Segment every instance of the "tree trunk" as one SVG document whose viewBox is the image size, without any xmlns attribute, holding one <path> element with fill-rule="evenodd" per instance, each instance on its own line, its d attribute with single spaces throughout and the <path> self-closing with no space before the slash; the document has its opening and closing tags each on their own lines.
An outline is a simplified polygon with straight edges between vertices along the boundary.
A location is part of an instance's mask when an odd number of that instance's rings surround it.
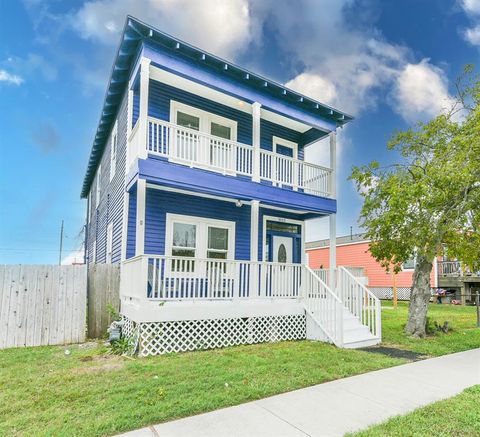
<svg viewBox="0 0 480 437">
<path fill-rule="evenodd" d="M 431 296 L 431 291 L 430 276 L 432 269 L 432 261 L 430 261 L 424 257 L 418 255 L 413 276 L 413 284 L 409 307 L 408 321 L 405 330 L 406 333 L 415 337 L 422 338 L 426 336 L 426 321 L 429 301 Z"/>
</svg>

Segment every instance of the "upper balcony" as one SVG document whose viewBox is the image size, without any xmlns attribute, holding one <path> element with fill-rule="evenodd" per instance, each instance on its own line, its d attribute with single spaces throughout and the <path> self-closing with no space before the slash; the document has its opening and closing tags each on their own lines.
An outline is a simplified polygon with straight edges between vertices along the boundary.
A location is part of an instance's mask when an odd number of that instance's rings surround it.
<svg viewBox="0 0 480 437">
<path fill-rule="evenodd" d="M 131 158 L 141 156 L 159 157 L 173 163 L 184 165 L 193 168 L 198 168 L 231 176 L 238 176 L 250 178 L 255 182 L 260 182 L 283 188 L 317 196 L 329 198 L 333 197 L 332 184 L 333 173 L 332 169 L 311 163 L 283 154 L 261 149 L 256 150 L 253 146 L 165 121 L 149 116 L 147 122 L 147 129 L 146 134 L 142 134 L 139 128 L 140 122 L 136 123 L 130 135 Z"/>
</svg>

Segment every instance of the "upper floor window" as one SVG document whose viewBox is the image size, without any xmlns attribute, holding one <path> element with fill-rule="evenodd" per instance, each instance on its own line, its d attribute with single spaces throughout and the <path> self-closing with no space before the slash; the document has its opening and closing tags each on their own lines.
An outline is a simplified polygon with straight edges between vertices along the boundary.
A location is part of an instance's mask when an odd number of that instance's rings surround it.
<svg viewBox="0 0 480 437">
<path fill-rule="evenodd" d="M 273 152 L 278 154 L 297 159 L 298 155 L 298 144 L 288 140 L 279 137 L 273 136 L 272 140 L 273 142 Z"/>
<path fill-rule="evenodd" d="M 110 181 L 112 181 L 116 171 L 117 150 L 118 146 L 118 121 L 116 121 L 113 130 L 112 128 L 111 141 L 110 168 Z"/>
<path fill-rule="evenodd" d="M 101 190 L 101 182 L 102 170 L 101 163 L 98 167 L 97 171 L 96 180 L 96 207 L 98 207 L 100 202 Z"/>
<path fill-rule="evenodd" d="M 171 113 L 170 117 L 172 122 L 180 126 L 205 133 L 225 139 L 236 141 L 237 129 L 237 122 L 233 120 L 179 102 L 173 101 L 171 103 Z"/>
</svg>

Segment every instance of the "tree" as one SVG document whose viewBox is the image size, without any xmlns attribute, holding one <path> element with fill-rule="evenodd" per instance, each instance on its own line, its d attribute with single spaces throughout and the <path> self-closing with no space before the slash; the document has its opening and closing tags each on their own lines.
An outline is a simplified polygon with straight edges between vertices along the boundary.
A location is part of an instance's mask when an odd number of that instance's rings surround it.
<svg viewBox="0 0 480 437">
<path fill-rule="evenodd" d="M 424 337 L 426 333 L 426 318 L 431 292 L 430 276 L 435 258 L 442 253 L 445 244 L 450 253 L 477 269 L 480 252 L 480 82 L 473 75 L 471 67 L 467 67 L 464 74 L 457 83 L 458 100 L 450 110 L 426 123 L 420 123 L 413 128 L 394 134 L 388 143 L 388 149 L 398 153 L 398 163 L 383 167 L 375 161 L 365 166 L 354 167 L 350 176 L 364 200 L 359 221 L 371 240 L 370 251 L 374 258 L 387 270 L 401 271 L 401 264 L 413 257 L 416 259 L 406 332 L 416 337 Z"/>
</svg>

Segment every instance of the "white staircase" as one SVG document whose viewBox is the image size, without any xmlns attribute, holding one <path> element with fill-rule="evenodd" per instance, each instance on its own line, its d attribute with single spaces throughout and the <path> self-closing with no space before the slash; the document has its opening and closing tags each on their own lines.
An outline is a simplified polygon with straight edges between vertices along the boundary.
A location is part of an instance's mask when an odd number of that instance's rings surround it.
<svg viewBox="0 0 480 437">
<path fill-rule="evenodd" d="M 381 308 L 379 299 L 368 290 L 361 279 L 354 276 L 344 267 L 339 267 L 335 272 L 335 277 L 331 284 L 335 284 L 335 292 L 323 281 L 327 278 L 327 274 L 318 274 L 307 267 L 304 294 L 304 303 L 307 316 L 307 338 L 331 342 L 339 347 L 348 348 L 356 348 L 374 345 L 381 342 Z"/>
</svg>

